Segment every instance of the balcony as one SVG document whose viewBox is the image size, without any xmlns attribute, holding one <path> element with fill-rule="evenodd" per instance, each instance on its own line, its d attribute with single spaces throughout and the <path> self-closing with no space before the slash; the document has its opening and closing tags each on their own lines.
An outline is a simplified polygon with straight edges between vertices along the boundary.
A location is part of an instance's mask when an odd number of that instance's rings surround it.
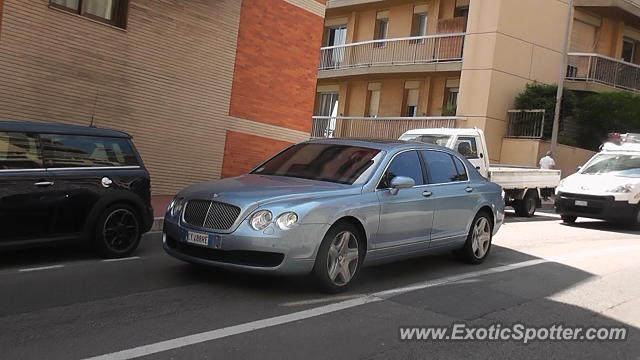
<svg viewBox="0 0 640 360">
<path fill-rule="evenodd" d="M 390 140 L 397 139 L 405 132 L 412 129 L 429 128 L 456 128 L 457 117 L 436 116 L 428 117 L 350 117 L 344 116 L 340 117 L 318 116 L 313 116 L 311 138 L 330 138 L 334 137 L 347 138 L 365 138 L 386 139 Z"/>
<path fill-rule="evenodd" d="M 636 92 L 640 92 L 640 65 L 635 64 L 593 53 L 568 53 L 568 66 L 566 80 L 570 82 L 567 87 L 573 90 L 599 92 L 612 90 L 612 88 Z"/>
<path fill-rule="evenodd" d="M 379 73 L 422 72 L 441 71 L 460 71 L 463 54 L 463 48 L 465 33 L 452 33 L 435 35 L 366 41 L 321 48 L 321 53 L 318 78 L 324 78 Z"/>
<path fill-rule="evenodd" d="M 326 5 L 327 9 L 329 9 L 358 5 L 376 3 L 380 3 L 384 1 L 385 0 L 327 0 Z"/>
</svg>

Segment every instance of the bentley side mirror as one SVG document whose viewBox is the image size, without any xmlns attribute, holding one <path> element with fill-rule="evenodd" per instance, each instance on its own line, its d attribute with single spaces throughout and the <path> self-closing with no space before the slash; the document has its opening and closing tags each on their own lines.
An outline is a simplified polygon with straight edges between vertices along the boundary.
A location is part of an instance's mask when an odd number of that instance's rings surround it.
<svg viewBox="0 0 640 360">
<path fill-rule="evenodd" d="M 579 172 L 582 168 L 582 166 L 578 166 L 576 170 L 576 172 Z"/>
<path fill-rule="evenodd" d="M 409 177 L 401 176 L 395 176 L 391 181 L 390 195 L 396 195 L 400 189 L 409 188 L 413 187 L 416 185 L 415 180 Z"/>
</svg>

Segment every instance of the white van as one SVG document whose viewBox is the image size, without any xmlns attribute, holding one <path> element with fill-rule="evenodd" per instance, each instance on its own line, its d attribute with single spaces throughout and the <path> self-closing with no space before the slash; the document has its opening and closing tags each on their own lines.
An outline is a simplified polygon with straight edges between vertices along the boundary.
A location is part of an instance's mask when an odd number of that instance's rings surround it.
<svg viewBox="0 0 640 360">
<path fill-rule="evenodd" d="M 578 216 L 631 224 L 640 228 L 640 134 L 624 134 L 620 144 L 606 143 L 600 152 L 594 156 L 576 173 L 561 181 L 556 191 L 556 210 L 561 216 L 565 223 L 574 223 Z"/>
</svg>

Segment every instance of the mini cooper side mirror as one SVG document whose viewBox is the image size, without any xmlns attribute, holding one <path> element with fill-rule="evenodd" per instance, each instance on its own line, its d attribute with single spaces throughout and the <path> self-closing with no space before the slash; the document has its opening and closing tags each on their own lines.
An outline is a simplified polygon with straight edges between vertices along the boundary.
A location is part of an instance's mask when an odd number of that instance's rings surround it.
<svg viewBox="0 0 640 360">
<path fill-rule="evenodd" d="M 396 195 L 400 189 L 406 188 L 410 188 L 416 185 L 415 180 L 409 177 L 401 176 L 397 176 L 392 179 L 390 186 L 391 185 L 390 191 L 391 195 Z"/>
</svg>

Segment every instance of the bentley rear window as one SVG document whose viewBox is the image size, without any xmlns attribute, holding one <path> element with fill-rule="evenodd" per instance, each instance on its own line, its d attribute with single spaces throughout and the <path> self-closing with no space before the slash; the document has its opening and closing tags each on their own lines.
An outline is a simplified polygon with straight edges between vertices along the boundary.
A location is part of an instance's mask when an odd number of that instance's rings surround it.
<svg viewBox="0 0 640 360">
<path fill-rule="evenodd" d="M 253 174 L 284 176 L 348 184 L 353 184 L 375 163 L 375 159 L 381 150 L 353 146 L 329 144 L 299 144 L 291 147 L 276 156 L 252 172 Z"/>
</svg>

